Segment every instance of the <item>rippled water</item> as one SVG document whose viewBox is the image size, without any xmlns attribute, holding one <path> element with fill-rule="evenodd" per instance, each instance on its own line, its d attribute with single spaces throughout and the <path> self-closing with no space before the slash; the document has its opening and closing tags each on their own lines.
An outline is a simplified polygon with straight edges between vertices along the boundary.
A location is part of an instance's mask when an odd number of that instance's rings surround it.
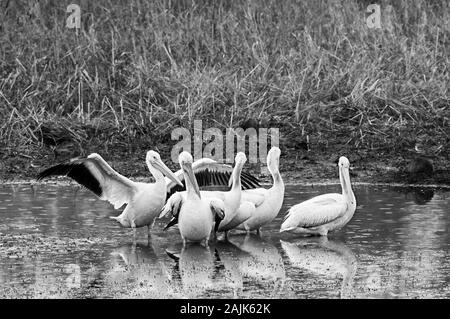
<svg viewBox="0 0 450 319">
<path fill-rule="evenodd" d="M 19 298 L 82 298 L 86 297 L 201 298 L 355 298 L 450 298 L 450 250 L 449 225 L 450 191 L 440 190 L 354 185 L 358 206 L 354 217 L 343 230 L 326 238 L 303 238 L 278 232 L 284 213 L 288 207 L 318 194 L 339 191 L 338 185 L 308 187 L 295 185 L 287 186 L 284 206 L 276 220 L 262 229 L 261 236 L 231 235 L 228 242 L 212 242 L 209 249 L 193 244 L 184 249 L 177 229 L 162 231 L 165 220 L 159 220 L 152 232 L 151 240 L 147 241 L 146 228 L 139 228 L 137 242 L 133 243 L 132 230 L 122 228 L 108 217 L 121 213 L 78 186 L 5 185 L 0 187 L 0 297 Z"/>
</svg>

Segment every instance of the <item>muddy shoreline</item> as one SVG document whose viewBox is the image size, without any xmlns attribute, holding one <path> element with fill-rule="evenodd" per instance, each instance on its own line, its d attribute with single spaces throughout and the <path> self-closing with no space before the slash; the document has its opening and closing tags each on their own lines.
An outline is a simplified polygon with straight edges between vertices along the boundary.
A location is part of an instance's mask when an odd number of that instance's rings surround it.
<svg viewBox="0 0 450 319">
<path fill-rule="evenodd" d="M 434 172 L 430 174 L 413 174 L 407 171 L 408 164 L 415 158 L 409 154 L 396 155 L 377 153 L 376 157 L 365 151 L 344 151 L 340 152 L 332 151 L 323 152 L 288 149 L 281 147 L 282 151 L 280 162 L 280 170 L 286 184 L 299 184 L 306 185 L 310 184 L 339 183 L 337 166 L 335 162 L 339 155 L 346 155 L 350 160 L 352 168 L 351 173 L 352 183 L 367 183 L 376 184 L 442 187 L 446 188 L 450 187 L 450 168 L 449 161 L 444 157 L 433 159 Z M 79 154 L 71 154 L 64 156 L 55 157 L 52 150 L 44 147 L 26 154 L 20 154 L 13 151 L 8 154 L 4 154 L 0 159 L 0 183 L 36 183 L 35 179 L 38 173 L 48 167 L 81 155 Z M 144 162 L 143 155 L 144 151 L 135 149 L 107 153 L 99 152 L 112 167 L 122 174 L 134 180 L 148 181 L 152 180 Z M 264 165 L 247 163 L 244 169 L 258 177 L 262 183 L 271 183 L 271 178 Z M 166 164 L 174 171 L 178 170 L 178 165 L 170 160 L 170 148 L 160 145 L 154 148 L 158 150 Z M 67 178 L 61 178 L 42 181 L 46 183 L 63 182 Z M 85 156 L 94 150 L 85 150 L 81 156 Z"/>
</svg>

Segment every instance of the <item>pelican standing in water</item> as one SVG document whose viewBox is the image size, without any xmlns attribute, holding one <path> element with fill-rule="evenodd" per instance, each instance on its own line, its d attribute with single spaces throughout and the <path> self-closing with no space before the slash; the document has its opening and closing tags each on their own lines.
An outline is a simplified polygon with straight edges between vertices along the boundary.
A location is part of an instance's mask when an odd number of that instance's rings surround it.
<svg viewBox="0 0 450 319">
<path fill-rule="evenodd" d="M 249 202 L 253 204 L 255 208 L 248 219 L 236 227 L 236 229 L 245 230 L 248 232 L 254 230 L 260 231 L 260 227 L 272 221 L 278 214 L 282 206 L 285 188 L 279 169 L 279 160 L 281 152 L 278 147 L 272 147 L 269 151 L 267 157 L 267 167 L 273 178 L 273 185 L 270 189 L 260 188 L 251 189 L 243 191 L 241 201 L 245 202 Z"/>
<path fill-rule="evenodd" d="M 133 229 L 135 236 L 137 227 L 147 226 L 149 231 L 156 217 L 161 210 L 166 200 L 166 182 L 164 175 L 176 183 L 182 185 L 181 182 L 162 161 L 158 153 L 152 150 L 147 152 L 146 157 L 146 163 L 149 170 L 155 179 L 155 183 L 150 183 L 134 182 L 115 171 L 108 164 L 100 155 L 95 153 L 91 154 L 86 159 L 76 159 L 69 162 L 56 165 L 45 170 L 38 175 L 38 180 L 54 175 L 67 176 L 73 179 L 90 190 L 101 199 L 109 201 L 117 209 L 126 204 L 128 205 L 119 216 L 111 218 L 119 222 L 121 226 Z"/>
<path fill-rule="evenodd" d="M 219 198 L 224 202 L 225 208 L 225 216 L 223 220 L 217 221 L 215 231 L 227 231 L 233 228 L 249 218 L 253 204 L 248 202 L 241 202 L 242 186 L 247 188 L 260 186 L 257 180 L 247 173 L 243 177 L 245 185 L 242 185 L 241 178 L 242 169 L 247 159 L 244 153 L 240 152 L 235 156 L 235 165 L 232 171 L 228 184 L 231 187 L 229 191 L 200 191 L 202 198 Z M 181 204 L 186 198 L 186 191 L 181 191 L 174 194 L 169 198 L 160 215 L 160 218 L 167 215 L 170 211 L 174 216 L 165 229 L 166 229 L 178 222 L 178 217 Z M 228 169 L 228 165 L 215 163 L 213 170 L 219 169 L 223 170 Z M 202 164 L 197 164 L 197 170 L 196 177 L 202 170 Z M 209 159 L 203 159 L 201 161 L 206 161 Z M 199 162 L 197 160 L 192 166 Z M 226 177 L 223 173 L 221 177 Z M 205 173 L 210 175 L 210 172 Z M 202 178 L 199 179 L 203 182 Z M 177 175 L 180 179 L 181 177 Z M 216 182 L 215 184 L 220 184 Z"/>
<path fill-rule="evenodd" d="M 225 204 L 221 199 L 215 198 L 202 198 L 192 167 L 193 157 L 185 151 L 179 154 L 179 163 L 184 175 L 186 187 L 186 198 L 181 201 L 178 221 L 179 225 L 179 231 L 185 247 L 187 241 L 198 242 L 204 241 L 207 247 L 208 243 L 214 224 L 215 216 L 219 216 L 220 220 L 224 218 Z"/>
<path fill-rule="evenodd" d="M 333 193 L 320 195 L 293 206 L 289 209 L 281 226 L 280 232 L 292 232 L 298 234 L 327 236 L 328 232 L 338 230 L 345 226 L 351 219 L 356 209 L 356 200 L 351 187 L 349 171 L 350 164 L 348 159 L 342 155 L 339 160 L 339 174 L 342 190 L 342 194 Z"/>
</svg>

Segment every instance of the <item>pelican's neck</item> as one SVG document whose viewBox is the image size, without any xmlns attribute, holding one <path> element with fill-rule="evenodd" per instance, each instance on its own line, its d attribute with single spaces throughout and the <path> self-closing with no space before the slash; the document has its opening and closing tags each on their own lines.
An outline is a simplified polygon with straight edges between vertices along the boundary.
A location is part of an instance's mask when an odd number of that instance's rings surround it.
<svg viewBox="0 0 450 319">
<path fill-rule="evenodd" d="M 226 210 L 225 214 L 224 223 L 225 224 L 231 221 L 231 219 L 235 217 L 239 206 L 240 205 L 242 193 L 241 174 L 243 163 L 236 163 L 231 177 L 232 179 L 232 184 L 231 188 L 225 195 L 225 202 Z"/>
<path fill-rule="evenodd" d="M 232 173 L 232 185 L 231 190 L 237 191 L 235 190 L 241 190 L 241 177 L 242 165 L 241 163 L 237 163 Z"/>
<path fill-rule="evenodd" d="M 273 181 L 273 188 L 282 189 L 284 190 L 284 184 L 280 173 L 278 168 L 277 168 L 274 170 L 269 169 L 272 175 Z"/>
<path fill-rule="evenodd" d="M 347 201 L 354 203 L 356 202 L 354 194 L 351 187 L 349 171 L 350 170 L 339 167 L 339 173 L 342 190 L 342 194 Z"/>
</svg>

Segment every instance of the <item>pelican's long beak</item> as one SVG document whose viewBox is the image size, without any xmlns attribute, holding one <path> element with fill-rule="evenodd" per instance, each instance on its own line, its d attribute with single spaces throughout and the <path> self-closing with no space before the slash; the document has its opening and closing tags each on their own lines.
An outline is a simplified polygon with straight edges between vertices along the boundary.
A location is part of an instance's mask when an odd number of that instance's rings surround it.
<svg viewBox="0 0 450 319">
<path fill-rule="evenodd" d="M 186 190 L 189 186 L 192 187 L 192 188 L 196 195 L 197 194 L 200 199 L 201 197 L 200 192 L 196 178 L 193 172 L 192 165 L 192 163 L 183 163 L 182 165 L 185 176 L 186 186 Z"/>
<path fill-rule="evenodd" d="M 171 180 L 181 186 L 183 186 L 182 182 L 179 179 L 162 161 L 159 160 L 154 163 L 155 168 L 157 168 L 157 169 Z"/>
</svg>

